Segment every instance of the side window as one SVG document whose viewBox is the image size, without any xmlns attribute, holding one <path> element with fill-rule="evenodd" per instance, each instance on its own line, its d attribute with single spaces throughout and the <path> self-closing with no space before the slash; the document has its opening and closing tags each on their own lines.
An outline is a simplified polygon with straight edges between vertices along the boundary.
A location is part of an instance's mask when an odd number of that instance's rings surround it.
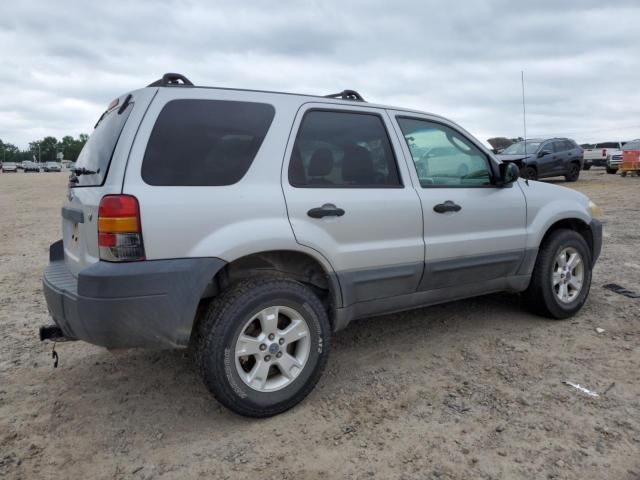
<svg viewBox="0 0 640 480">
<path fill-rule="evenodd" d="M 557 140 L 553 142 L 553 151 L 556 153 L 563 152 L 567 150 L 566 146 L 564 141 L 559 141 Z"/>
<path fill-rule="evenodd" d="M 398 117 L 397 120 L 410 150 L 420 183 L 422 187 L 439 186 L 462 187 L 474 187 L 491 185 L 492 177 L 488 159 L 484 153 L 461 134 L 449 127 L 436 123 L 412 118 Z"/>
<path fill-rule="evenodd" d="M 252 163 L 266 135 L 275 114 L 274 108 L 267 104 L 230 101 L 184 99 L 170 101 L 162 109 L 153 128 L 144 156 L 142 166 L 142 178 L 148 184 L 156 186 L 221 186 L 235 184 L 245 175 Z"/>
<path fill-rule="evenodd" d="M 386 129 L 381 118 L 374 114 L 317 110 L 313 110 L 306 113 L 303 119 L 294 145 L 289 167 L 289 183 L 296 187 L 337 188 L 360 187 L 381 188 L 402 186 L 398 172 L 395 158 Z"/>
</svg>

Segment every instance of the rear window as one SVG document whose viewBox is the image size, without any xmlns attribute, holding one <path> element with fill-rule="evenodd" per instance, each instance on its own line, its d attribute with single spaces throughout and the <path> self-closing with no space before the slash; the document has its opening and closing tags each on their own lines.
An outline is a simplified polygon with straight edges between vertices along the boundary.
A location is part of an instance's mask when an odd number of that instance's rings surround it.
<svg viewBox="0 0 640 480">
<path fill-rule="evenodd" d="M 121 133 L 133 107 L 133 102 L 130 102 L 123 111 L 119 113 L 121 107 L 115 108 L 102 116 L 78 157 L 75 168 L 90 170 L 96 172 L 95 174 L 87 174 L 78 176 L 78 182 L 73 186 L 99 186 L 104 183 L 112 156 Z"/>
<path fill-rule="evenodd" d="M 619 149 L 619 147 L 620 147 L 618 142 L 606 142 L 604 143 L 600 143 L 596 145 L 596 148 L 606 148 Z"/>
<path fill-rule="evenodd" d="M 252 163 L 267 133 L 275 114 L 274 107 L 268 104 L 231 101 L 185 99 L 172 101 L 166 104 L 160 113 L 152 131 L 145 153 L 142 165 L 142 178 L 148 184 L 156 186 L 221 186 L 235 184 L 245 175 Z"/>
</svg>

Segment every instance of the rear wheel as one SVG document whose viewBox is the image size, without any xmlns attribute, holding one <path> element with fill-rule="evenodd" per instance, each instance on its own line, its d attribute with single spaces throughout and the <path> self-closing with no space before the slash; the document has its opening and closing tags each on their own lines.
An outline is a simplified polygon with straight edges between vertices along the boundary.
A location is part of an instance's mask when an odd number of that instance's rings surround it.
<svg viewBox="0 0 640 480">
<path fill-rule="evenodd" d="M 580 168 L 579 164 L 575 163 L 571 163 L 568 167 L 567 172 L 565 176 L 566 181 L 573 182 L 577 181 L 579 177 L 580 172 Z"/>
<path fill-rule="evenodd" d="M 527 180 L 537 180 L 538 178 L 537 171 L 534 167 L 528 166 L 524 167 L 520 170 L 520 177 Z"/>
<path fill-rule="evenodd" d="M 588 295 L 591 283 L 592 271 L 590 250 L 582 235 L 572 230 L 561 229 L 554 232 L 545 240 L 539 252 L 534 269 L 530 285 L 524 293 L 524 298 L 527 308 L 536 314 L 555 319 L 563 319 L 572 316 L 581 309 Z"/>
<path fill-rule="evenodd" d="M 585 163 L 583 167 L 583 170 L 590 170 L 592 166 L 592 165 L 590 162 L 589 164 Z"/>
<path fill-rule="evenodd" d="M 325 309 L 316 295 L 301 283 L 284 278 L 267 276 L 244 280 L 231 287 L 210 305 L 205 317 L 196 356 L 198 365 L 205 384 L 220 403 L 239 414 L 254 417 L 268 417 L 290 409 L 304 399 L 312 390 L 322 374 L 328 357 L 331 328 Z"/>
</svg>

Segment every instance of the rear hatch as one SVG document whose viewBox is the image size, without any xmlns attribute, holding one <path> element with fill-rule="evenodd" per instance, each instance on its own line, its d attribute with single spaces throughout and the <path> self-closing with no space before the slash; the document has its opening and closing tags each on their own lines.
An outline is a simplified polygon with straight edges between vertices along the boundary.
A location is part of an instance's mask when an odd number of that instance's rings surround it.
<svg viewBox="0 0 640 480">
<path fill-rule="evenodd" d="M 66 265 L 74 276 L 83 269 L 99 260 L 97 223 L 99 203 L 104 195 L 121 193 L 127 158 L 136 130 L 148 105 L 158 89 L 147 88 L 124 95 L 113 101 L 99 119 L 92 133 L 80 154 L 71 175 L 68 189 L 62 210 L 62 229 Z"/>
</svg>

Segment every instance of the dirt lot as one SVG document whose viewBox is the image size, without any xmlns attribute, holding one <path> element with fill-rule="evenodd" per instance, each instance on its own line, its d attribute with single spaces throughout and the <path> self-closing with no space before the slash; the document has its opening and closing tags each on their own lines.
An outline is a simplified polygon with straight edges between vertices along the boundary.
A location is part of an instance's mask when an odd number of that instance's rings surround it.
<svg viewBox="0 0 640 480">
<path fill-rule="evenodd" d="M 60 207 L 65 192 L 66 174 L 0 174 L 0 475 L 9 478 L 286 478 L 393 478 L 412 479 L 435 478 L 599 478 L 622 479 L 640 478 L 640 301 L 609 292 L 601 287 L 611 281 L 640 292 L 640 179 L 605 175 L 601 168 L 586 172 L 573 187 L 587 194 L 602 207 L 606 239 L 588 302 L 578 317 L 557 323 L 524 313 L 516 296 L 497 295 L 357 322 L 335 337 L 328 369 L 314 392 L 296 409 L 268 420 L 249 420 L 229 413 L 212 399 L 200 382 L 184 352 L 125 351 L 117 354 L 80 342 L 59 344 L 60 367 L 52 369 L 51 344 L 40 344 L 36 328 L 48 320 L 39 277 L 48 260 L 48 245 L 60 237 Z M 562 383 L 566 379 L 602 393 L 594 399 Z"/>
</svg>

